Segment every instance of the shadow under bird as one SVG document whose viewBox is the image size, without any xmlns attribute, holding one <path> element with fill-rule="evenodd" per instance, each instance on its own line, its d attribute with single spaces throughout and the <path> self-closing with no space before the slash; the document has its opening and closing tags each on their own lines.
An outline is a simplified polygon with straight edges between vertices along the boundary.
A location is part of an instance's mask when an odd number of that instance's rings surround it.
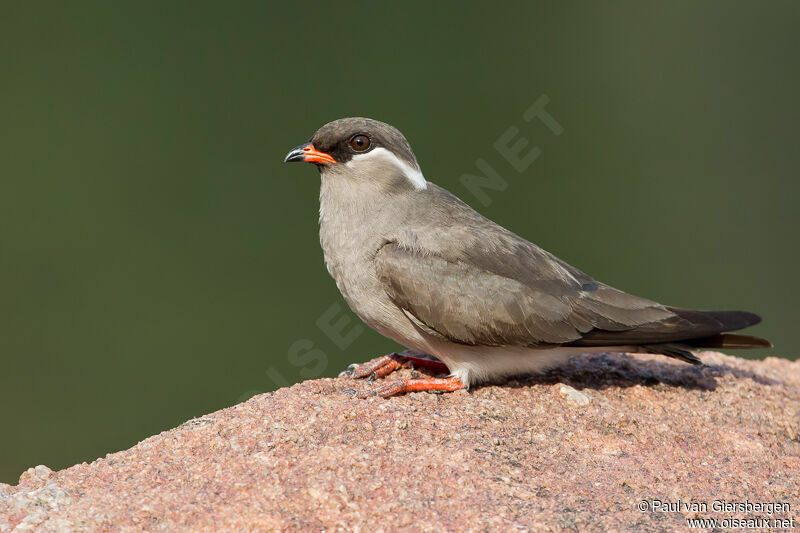
<svg viewBox="0 0 800 533">
<path fill-rule="evenodd" d="M 345 118 L 323 125 L 308 142 L 291 150 L 284 160 L 315 163 L 320 172 L 320 239 L 326 266 L 351 309 L 369 326 L 411 350 L 385 356 L 348 369 L 353 377 L 381 377 L 410 362 L 446 373 L 450 377 L 396 380 L 358 394 L 387 396 L 421 390 L 452 391 L 505 376 L 537 372 L 550 368 L 577 354 L 609 351 L 658 353 L 694 364 L 703 364 L 691 350 L 698 348 L 739 348 L 772 347 L 765 339 L 728 333 L 759 323 L 761 317 L 745 311 L 701 311 L 672 307 L 626 293 L 596 280 L 478 213 L 448 191 L 426 180 L 406 137 L 392 125 L 366 118 Z"/>
</svg>

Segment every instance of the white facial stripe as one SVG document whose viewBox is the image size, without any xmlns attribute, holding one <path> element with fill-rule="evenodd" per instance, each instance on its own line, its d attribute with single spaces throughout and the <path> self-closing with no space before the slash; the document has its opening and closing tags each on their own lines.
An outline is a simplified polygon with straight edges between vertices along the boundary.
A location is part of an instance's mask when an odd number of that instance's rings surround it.
<svg viewBox="0 0 800 533">
<path fill-rule="evenodd" d="M 373 164 L 388 163 L 397 167 L 416 189 L 422 190 L 427 188 L 427 182 L 420 170 L 414 168 L 403 161 L 390 151 L 382 147 L 378 147 L 366 153 L 354 155 L 352 159 L 345 166 L 358 166 L 369 163 Z"/>
</svg>

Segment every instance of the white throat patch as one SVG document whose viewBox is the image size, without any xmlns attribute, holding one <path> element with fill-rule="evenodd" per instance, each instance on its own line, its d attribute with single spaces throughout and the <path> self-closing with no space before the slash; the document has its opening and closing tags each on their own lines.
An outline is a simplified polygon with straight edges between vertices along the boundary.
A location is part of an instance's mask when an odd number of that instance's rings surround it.
<svg viewBox="0 0 800 533">
<path fill-rule="evenodd" d="M 401 172 L 417 190 L 422 190 L 427 188 L 427 182 L 421 171 L 409 165 L 390 151 L 382 147 L 378 147 L 366 153 L 354 155 L 345 165 L 352 168 L 361 170 L 367 165 L 375 165 L 388 164 L 398 168 Z"/>
</svg>

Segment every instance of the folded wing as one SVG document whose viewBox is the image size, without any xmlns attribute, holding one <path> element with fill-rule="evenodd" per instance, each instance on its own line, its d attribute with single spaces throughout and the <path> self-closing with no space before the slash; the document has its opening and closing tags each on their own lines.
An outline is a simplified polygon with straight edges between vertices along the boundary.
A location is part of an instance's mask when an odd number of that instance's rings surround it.
<svg viewBox="0 0 800 533">
<path fill-rule="evenodd" d="M 512 345 L 529 346 L 553 344 L 592 343 L 594 334 L 598 343 L 613 345 L 624 339 L 637 344 L 660 342 L 690 335 L 703 336 L 694 329 L 694 324 L 670 309 L 655 302 L 628 294 L 600 283 L 544 252 L 536 260 L 540 272 L 551 273 L 546 278 L 535 274 L 514 275 L 513 262 L 517 258 L 508 256 L 506 268 L 494 268 L 471 261 L 467 255 L 449 261 L 435 254 L 404 247 L 396 243 L 388 243 L 381 248 L 375 258 L 377 274 L 390 298 L 401 308 L 430 330 L 451 341 L 471 345 Z M 626 333 L 638 330 L 643 333 L 627 338 Z"/>
</svg>

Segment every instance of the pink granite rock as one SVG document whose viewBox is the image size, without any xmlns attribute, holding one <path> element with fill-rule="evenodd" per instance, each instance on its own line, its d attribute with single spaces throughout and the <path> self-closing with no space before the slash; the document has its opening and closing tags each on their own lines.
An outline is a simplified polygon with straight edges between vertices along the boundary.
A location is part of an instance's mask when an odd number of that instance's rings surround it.
<svg viewBox="0 0 800 533">
<path fill-rule="evenodd" d="M 443 395 L 419 393 L 388 399 L 359 400 L 341 393 L 355 384 L 345 378 L 304 382 L 194 420 L 150 438 L 127 450 L 54 473 L 42 465 L 24 472 L 18 486 L 0 485 L 0 531 L 242 531 L 247 530 L 468 531 L 666 531 L 687 528 L 687 518 L 796 520 L 800 522 L 800 363 L 774 358 L 754 362 L 707 351 L 703 357 L 710 367 L 694 367 L 655 356 L 610 354 L 574 359 L 565 367 L 548 375 Z"/>
</svg>

